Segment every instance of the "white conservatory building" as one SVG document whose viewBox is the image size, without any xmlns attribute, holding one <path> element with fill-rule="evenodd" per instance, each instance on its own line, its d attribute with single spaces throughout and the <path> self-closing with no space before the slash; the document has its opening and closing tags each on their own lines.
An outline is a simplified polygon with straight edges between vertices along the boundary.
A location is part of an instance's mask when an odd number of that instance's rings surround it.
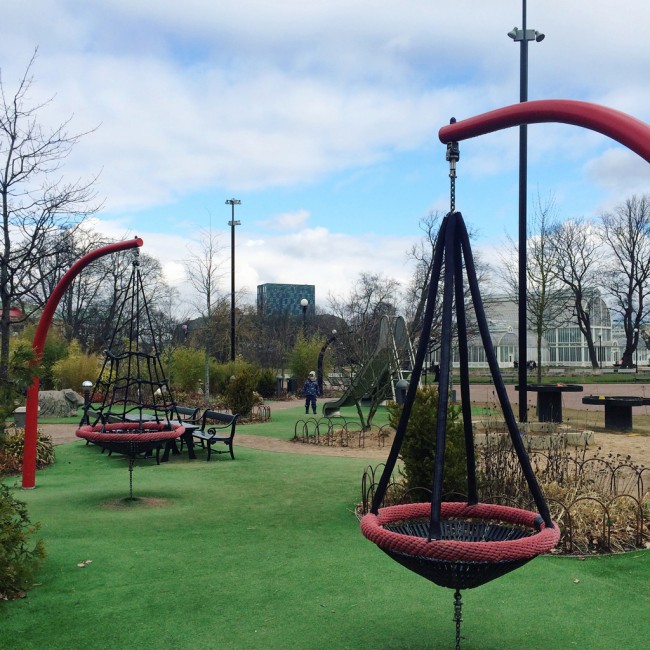
<svg viewBox="0 0 650 650">
<path fill-rule="evenodd" d="M 500 368 L 513 368 L 518 360 L 519 339 L 518 334 L 518 306 L 512 299 L 497 297 L 484 302 L 490 333 Z M 563 324 L 549 329 L 545 332 L 541 340 L 541 362 L 543 366 L 570 367 L 591 367 L 586 340 L 578 326 L 570 323 L 568 317 Z M 588 309 L 591 317 L 592 338 L 596 349 L 596 355 L 601 367 L 610 367 L 621 360 L 624 344 L 620 329 L 612 326 L 610 310 L 599 295 L 594 295 L 589 301 Z M 484 349 L 479 335 L 475 333 L 469 337 L 469 366 L 476 368 L 488 368 Z M 537 337 L 535 333 L 528 331 L 527 336 L 527 360 L 538 362 Z M 639 366 L 648 365 L 648 352 L 642 336 L 639 342 L 637 357 Z M 454 350 L 454 365 L 458 366 L 459 360 L 457 350 Z M 434 354 L 433 363 L 437 360 L 438 355 Z"/>
</svg>

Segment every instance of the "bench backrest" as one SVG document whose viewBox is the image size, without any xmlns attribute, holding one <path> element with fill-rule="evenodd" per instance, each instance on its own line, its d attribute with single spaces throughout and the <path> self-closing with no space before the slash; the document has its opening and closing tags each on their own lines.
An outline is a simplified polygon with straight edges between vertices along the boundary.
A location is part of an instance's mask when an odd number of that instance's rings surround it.
<svg viewBox="0 0 650 650">
<path fill-rule="evenodd" d="M 231 436 L 234 436 L 236 423 L 239 416 L 238 414 L 233 415 L 221 413 L 217 411 L 207 410 L 203 413 L 201 425 L 201 430 L 206 431 L 210 426 L 210 422 L 215 423 L 219 423 L 222 425 L 231 425 Z"/>
<path fill-rule="evenodd" d="M 189 423 L 193 423 L 196 421 L 199 410 L 199 408 L 179 406 L 176 406 L 175 409 L 181 421 L 185 421 Z"/>
</svg>

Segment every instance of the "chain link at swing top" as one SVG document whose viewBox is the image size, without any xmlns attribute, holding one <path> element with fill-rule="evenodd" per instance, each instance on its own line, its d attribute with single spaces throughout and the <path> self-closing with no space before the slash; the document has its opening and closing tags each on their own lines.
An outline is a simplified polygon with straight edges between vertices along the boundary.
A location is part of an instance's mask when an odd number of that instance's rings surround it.
<svg viewBox="0 0 650 650">
<path fill-rule="evenodd" d="M 460 155 L 458 142 L 452 141 L 447 144 L 446 160 L 449 162 L 450 172 L 449 170 L 450 184 L 450 213 L 455 213 L 455 192 L 456 170 L 456 163 L 459 161 Z M 451 124 L 455 123 L 456 119 L 452 117 L 450 121 Z"/>
</svg>

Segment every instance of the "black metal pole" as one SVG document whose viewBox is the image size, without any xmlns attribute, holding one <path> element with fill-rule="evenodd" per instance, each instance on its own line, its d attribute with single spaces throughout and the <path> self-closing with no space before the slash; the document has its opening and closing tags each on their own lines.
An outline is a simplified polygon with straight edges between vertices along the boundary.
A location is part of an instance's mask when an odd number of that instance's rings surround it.
<svg viewBox="0 0 650 650">
<path fill-rule="evenodd" d="M 226 204 L 231 204 L 231 221 L 227 222 L 231 229 L 231 295 L 230 318 L 230 357 L 231 361 L 235 360 L 236 341 L 235 322 L 235 227 L 241 224 L 241 221 L 236 221 L 234 217 L 235 211 L 235 205 L 241 204 L 241 201 L 234 198 L 226 200 Z"/>
<path fill-rule="evenodd" d="M 519 150 L 519 256 L 518 316 L 519 344 L 518 372 L 519 394 L 519 422 L 527 422 L 527 264 L 527 125 L 523 123 L 520 127 Z M 526 37 L 526 0 L 522 0 L 522 24 L 523 36 L 520 47 L 520 103 L 528 101 L 528 41 Z"/>
</svg>

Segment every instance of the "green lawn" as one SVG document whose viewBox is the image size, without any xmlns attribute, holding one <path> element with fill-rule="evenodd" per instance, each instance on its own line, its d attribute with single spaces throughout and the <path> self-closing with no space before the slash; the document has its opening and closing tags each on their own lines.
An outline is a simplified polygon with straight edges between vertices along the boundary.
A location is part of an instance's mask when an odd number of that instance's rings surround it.
<svg viewBox="0 0 650 650">
<path fill-rule="evenodd" d="M 237 431 L 248 434 L 287 439 L 293 438 L 297 425 L 299 435 L 302 435 L 302 428 L 305 421 L 321 420 L 322 416 L 319 412 L 316 416 L 310 415 L 306 416 L 302 404 L 286 408 L 274 408 L 274 402 L 267 402 L 271 410 L 271 418 L 269 422 L 246 425 L 238 425 Z M 350 430 L 357 430 L 361 427 L 356 408 L 353 406 L 341 408 L 341 418 L 330 418 L 333 423 L 347 423 Z M 388 415 L 384 406 L 379 408 L 373 420 L 373 425 L 381 426 L 388 423 Z M 364 413 L 367 414 L 368 409 L 364 407 Z"/>
<path fill-rule="evenodd" d="M 54 467 L 38 472 L 36 490 L 15 492 L 28 506 L 32 520 L 39 521 L 49 554 L 35 587 L 24 600 L 0 603 L 0 647 L 16 650 L 157 648 L 192 649 L 417 649 L 454 647 L 453 594 L 398 566 L 361 535 L 353 512 L 365 460 L 269 453 L 238 447 L 237 460 L 188 461 L 176 456 L 166 466 L 140 460 L 134 471 L 134 495 L 164 499 L 160 507 L 125 506 L 121 499 L 128 495 L 127 461 L 77 442 L 57 447 L 57 461 Z M 541 557 L 521 569 L 480 588 L 464 592 L 463 648 L 491 649 L 528 648 L 645 649 L 650 628 L 650 551 L 587 560 Z M 81 570 L 75 565 L 87 559 L 93 562 Z"/>
</svg>

